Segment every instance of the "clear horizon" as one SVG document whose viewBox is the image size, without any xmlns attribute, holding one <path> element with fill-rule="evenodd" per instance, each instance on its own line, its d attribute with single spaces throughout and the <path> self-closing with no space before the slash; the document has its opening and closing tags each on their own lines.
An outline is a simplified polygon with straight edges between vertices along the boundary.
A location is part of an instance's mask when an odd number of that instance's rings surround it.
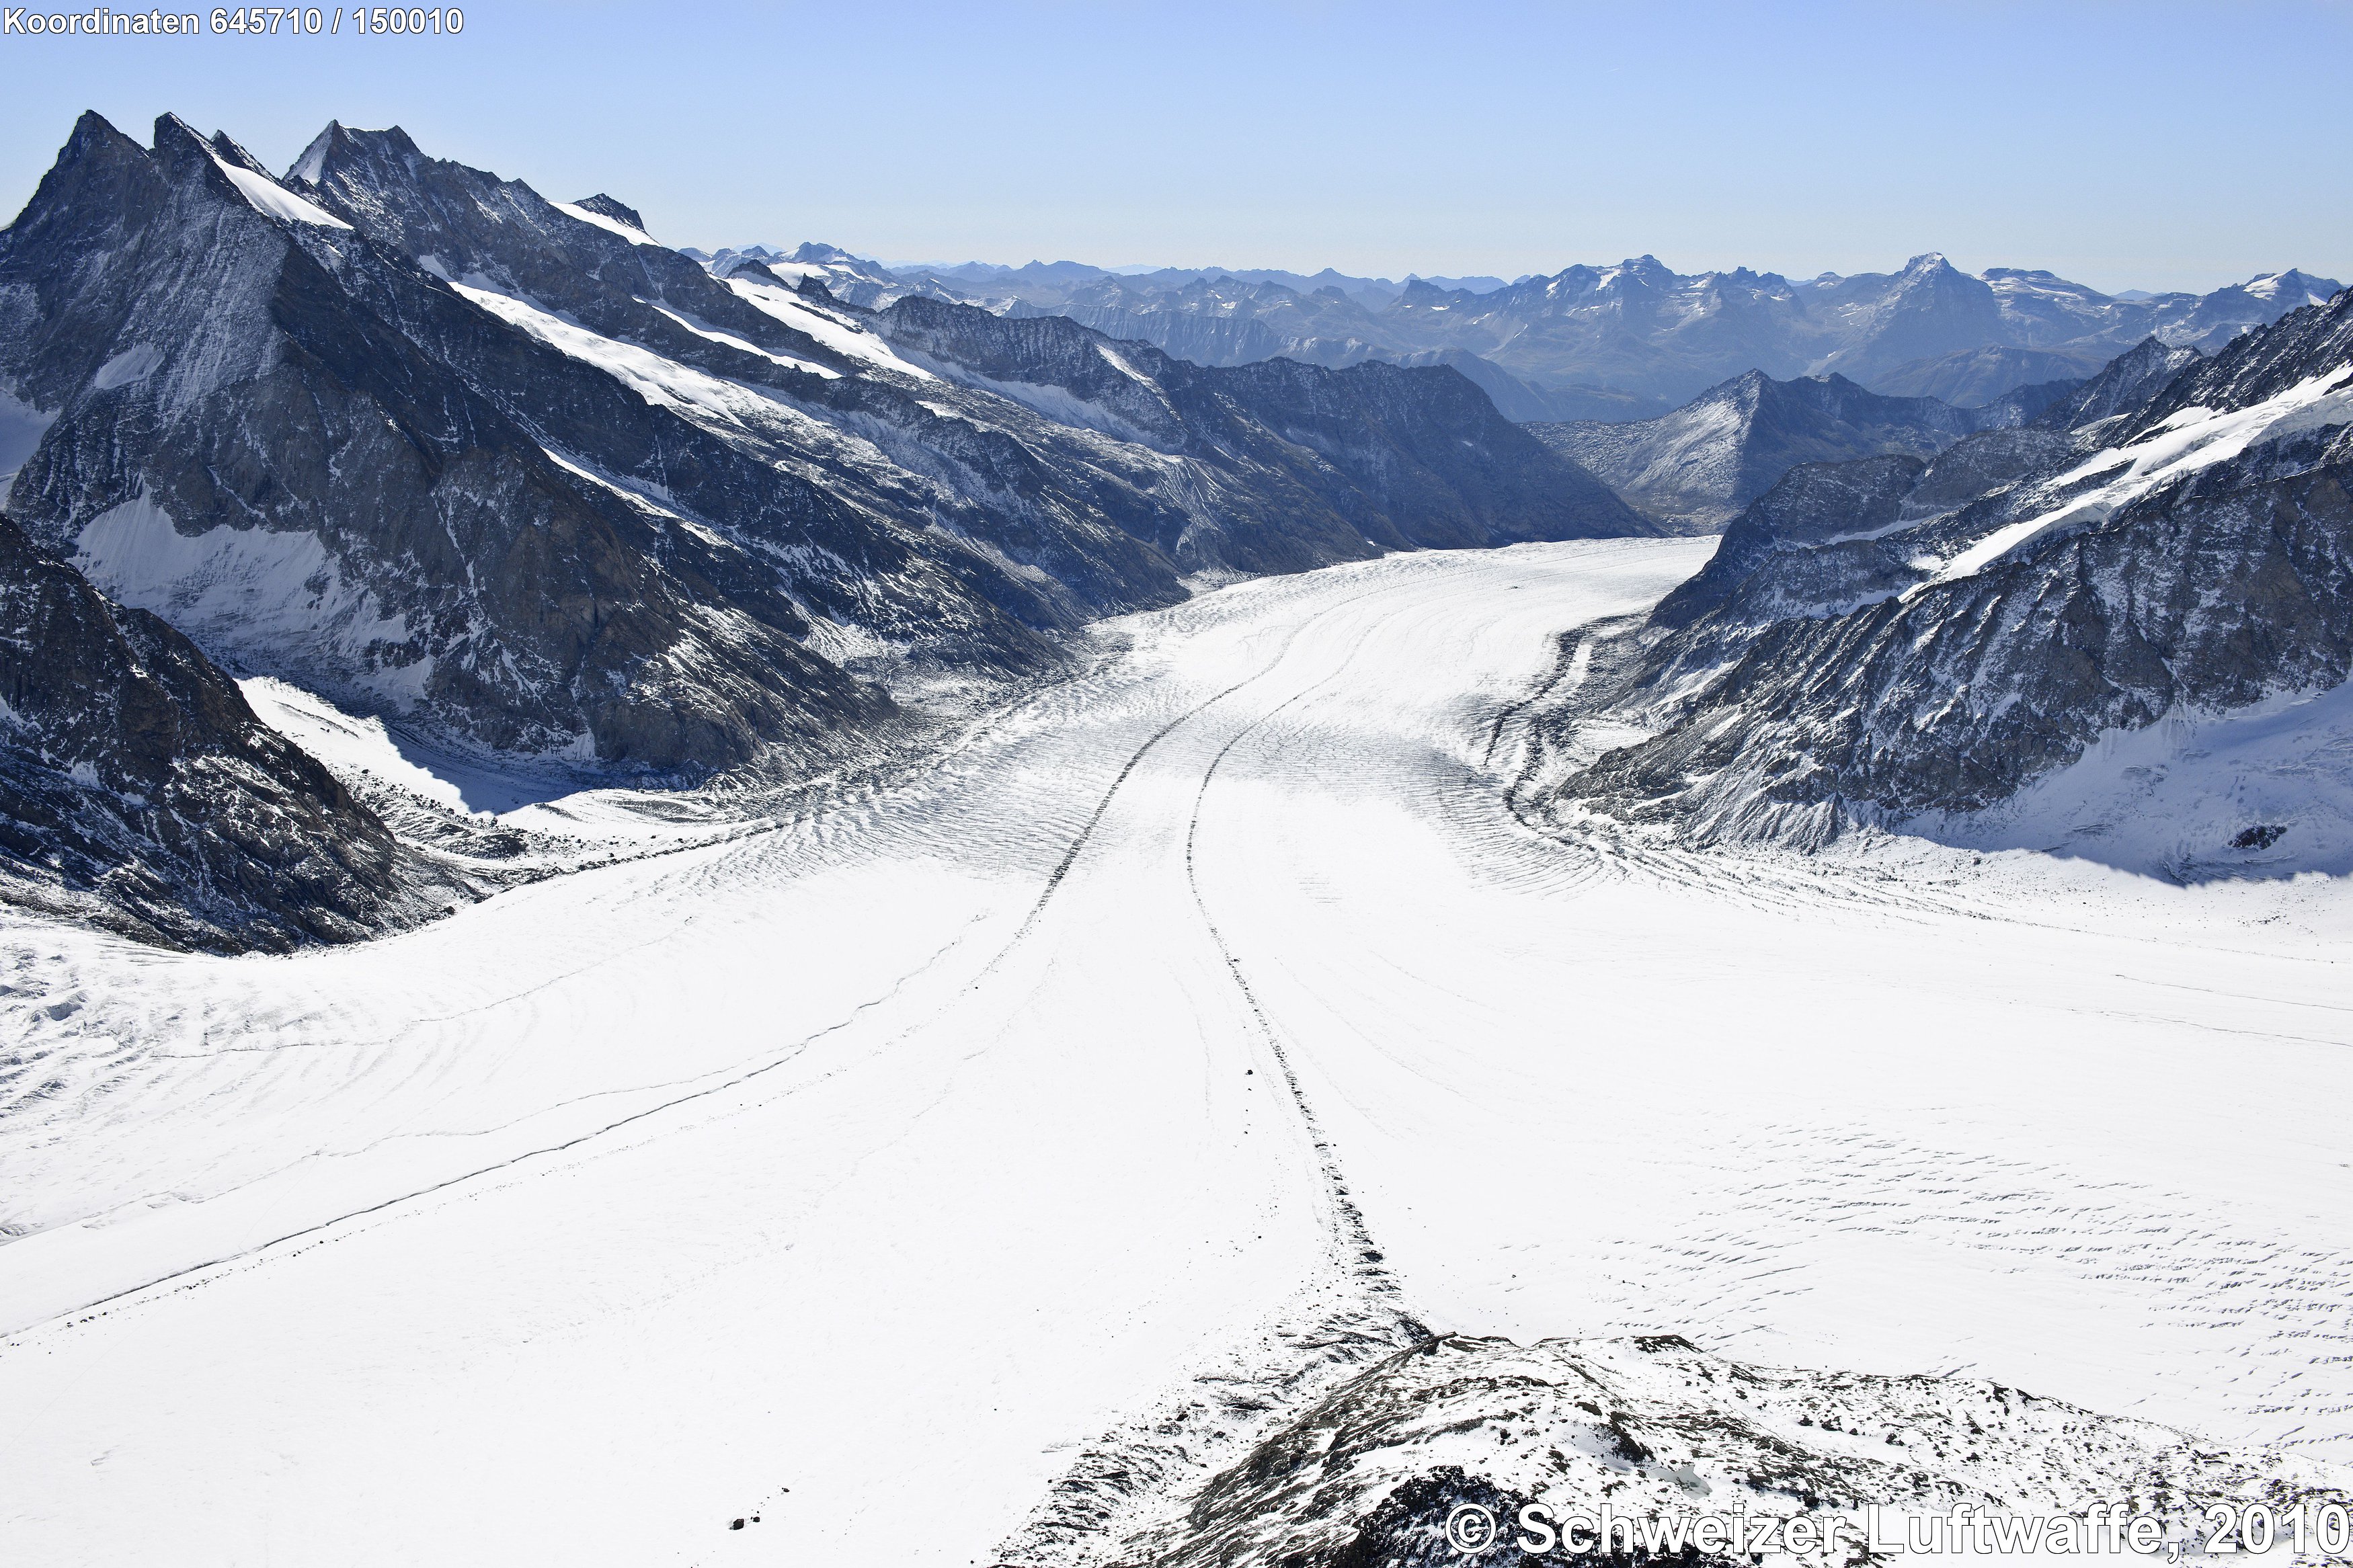
<svg viewBox="0 0 2353 1568">
<path fill-rule="evenodd" d="M 1910 7 L 1696 5 L 1674 17 L 1580 5 L 1488 5 L 1433 17 L 1405 6 L 1017 5 L 987 13 L 918 5 L 881 24 L 816 6 L 475 5 L 458 37 L 0 37 L 15 90 L 0 110 L 0 207 L 12 221 L 84 108 L 142 140 L 161 111 L 227 132 L 281 171 L 326 121 L 405 127 L 427 153 L 522 180 L 556 200 L 608 191 L 672 246 L 832 243 L 861 256 L 1080 260 L 1104 267 L 1215 265 L 1374 277 L 1549 274 L 1650 253 L 1684 274 L 1744 267 L 1794 278 L 1892 270 L 1932 249 L 1972 274 L 1992 266 L 2045 269 L 2105 291 L 2208 289 L 2290 268 L 2342 280 L 2353 275 L 2353 215 L 2340 166 L 2348 118 L 2337 71 L 2353 52 L 2353 6 L 2337 0 L 2040 6 L 1932 2 Z"/>
</svg>

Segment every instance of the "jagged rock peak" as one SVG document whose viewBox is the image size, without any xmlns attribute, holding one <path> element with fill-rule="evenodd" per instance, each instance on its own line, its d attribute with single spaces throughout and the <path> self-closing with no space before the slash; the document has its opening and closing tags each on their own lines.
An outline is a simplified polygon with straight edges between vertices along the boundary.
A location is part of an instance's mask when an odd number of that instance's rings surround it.
<svg viewBox="0 0 2353 1568">
<path fill-rule="evenodd" d="M 213 151 L 227 162 L 264 178 L 275 181 L 276 176 L 249 152 L 223 131 L 216 130 L 207 142 Z"/>
<path fill-rule="evenodd" d="M 401 127 L 395 125 L 375 131 L 347 126 L 332 120 L 303 151 L 285 175 L 288 184 L 311 187 L 324 183 L 334 169 L 358 163 L 379 162 L 386 166 L 398 165 L 413 177 L 436 160 L 430 159 Z"/>
<path fill-rule="evenodd" d="M 2203 357 L 2194 345 L 2169 345 L 2152 335 L 2114 360 L 2075 391 L 2043 412 L 2033 423 L 2049 428 L 2073 428 L 2139 408 L 2189 365 Z"/>
<path fill-rule="evenodd" d="M 156 118 L 153 127 L 152 147 L 160 163 L 168 170 L 177 173 L 192 161 L 208 162 L 218 155 L 211 141 L 175 113 L 167 111 Z"/>
</svg>

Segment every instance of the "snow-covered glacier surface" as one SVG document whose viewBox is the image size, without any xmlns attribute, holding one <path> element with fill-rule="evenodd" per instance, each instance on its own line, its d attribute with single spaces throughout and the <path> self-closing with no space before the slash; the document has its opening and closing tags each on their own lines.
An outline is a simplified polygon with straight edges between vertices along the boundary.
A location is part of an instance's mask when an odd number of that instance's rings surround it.
<svg viewBox="0 0 2353 1568">
<path fill-rule="evenodd" d="M 1537 835 L 1502 804 L 1521 757 L 1514 710 L 1551 666 L 1556 632 L 1643 607 L 1702 562 L 1707 541 L 1617 541 L 1404 555 L 1238 586 L 1102 628 L 1102 658 L 997 713 L 892 783 L 841 791 L 758 830 L 535 883 L 393 939 L 290 958 L 183 957 L 11 916 L 0 1020 L 0 1531 L 25 1563 L 984 1563 L 1087 1453 L 1216 1376 L 1252 1377 L 1332 1321 L 1535 1340 L 1667 1332 L 1748 1363 L 1884 1373 L 1961 1373 L 2235 1444 L 2353 1459 L 2352 904 L 2339 878 L 2179 887 L 2022 851 L 1890 845 L 1821 857 L 1684 853 Z"/>
</svg>

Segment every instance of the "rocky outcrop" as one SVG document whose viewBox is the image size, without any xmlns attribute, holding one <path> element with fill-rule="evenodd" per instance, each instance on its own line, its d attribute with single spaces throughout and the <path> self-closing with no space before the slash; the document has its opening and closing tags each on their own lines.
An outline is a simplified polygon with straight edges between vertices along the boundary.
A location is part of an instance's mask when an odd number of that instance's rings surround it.
<svg viewBox="0 0 2353 1568">
<path fill-rule="evenodd" d="M 2143 409 L 2167 385 L 2202 355 L 2194 346 L 2169 345 L 2151 336 L 2099 369 L 2098 373 L 2052 404 L 2033 422 L 2047 429 L 2082 429 Z"/>
<path fill-rule="evenodd" d="M 325 768 L 254 716 L 234 681 L 156 616 L 111 604 L 69 566 L 41 551 L 11 521 L 0 516 L 0 889 L 15 901 L 84 917 L 150 942 L 216 951 L 281 951 L 308 942 L 349 940 L 419 919 L 448 892 Z"/>
<path fill-rule="evenodd" d="M 1287 1422 L 1187 1502 L 1178 1517 L 1107 1551 L 1102 1560 L 1139 1568 L 1201 1568 L 1242 1563 L 1433 1567 L 1467 1561 L 1725 1563 L 1752 1560 L 1721 1536 L 1735 1516 L 1768 1530 L 1771 1550 L 1809 1564 L 1870 1562 L 1871 1509 L 1883 1510 L 1898 1530 L 1905 1516 L 2011 1515 L 2049 1520 L 2077 1513 L 2088 1500 L 2135 1500 L 2177 1531 L 2195 1530 L 2211 1503 L 2262 1500 L 2282 1509 L 2343 1501 L 2340 1477 L 2273 1452 L 2232 1454 L 2151 1422 L 2113 1418 L 1982 1379 L 1876 1375 L 1753 1366 L 1705 1352 L 1676 1335 L 1545 1342 L 1523 1347 L 1496 1338 L 1440 1337 L 1382 1361 Z M 1632 1533 L 1597 1552 L 1591 1535 L 1605 1508 Z M 1556 1541 L 1520 1529 L 1521 1508 L 1541 1502 Z M 1556 1536 L 1571 1519 L 1584 1521 L 1565 1548 Z M 1956 1540 L 1947 1550 L 1990 1550 Z"/>
</svg>

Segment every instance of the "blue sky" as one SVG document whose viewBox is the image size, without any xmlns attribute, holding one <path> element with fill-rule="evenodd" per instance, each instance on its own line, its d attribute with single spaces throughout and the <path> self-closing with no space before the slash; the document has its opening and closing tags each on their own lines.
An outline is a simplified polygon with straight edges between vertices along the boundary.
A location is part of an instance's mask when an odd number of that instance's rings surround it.
<svg viewBox="0 0 2353 1568">
<path fill-rule="evenodd" d="M 281 169 L 325 121 L 405 126 L 428 152 L 516 176 L 563 200 L 605 189 L 637 206 L 670 244 L 828 241 L 883 258 L 1281 267 L 1391 275 L 1547 271 L 1650 251 L 1683 271 L 1745 264 L 1796 275 L 1891 269 L 1915 252 L 1940 248 L 1962 267 L 2045 267 L 2100 288 L 2203 289 L 2285 266 L 2352 278 L 2353 3 L 1718 5 L 1018 4 L 551 5 L 479 0 L 458 37 L 0 38 L 0 208 L 15 213 L 85 107 L 140 136 L 164 109 L 232 134 Z"/>
</svg>

